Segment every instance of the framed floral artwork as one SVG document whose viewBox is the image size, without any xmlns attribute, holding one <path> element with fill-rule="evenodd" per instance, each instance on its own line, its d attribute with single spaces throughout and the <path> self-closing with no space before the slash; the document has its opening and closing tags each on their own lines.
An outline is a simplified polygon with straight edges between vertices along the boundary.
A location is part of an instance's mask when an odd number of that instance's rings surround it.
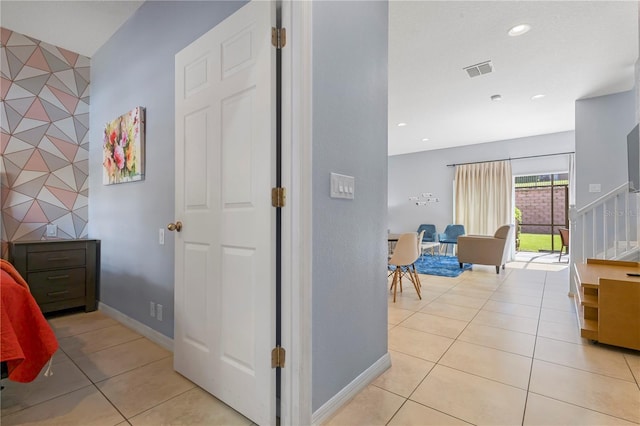
<svg viewBox="0 0 640 426">
<path fill-rule="evenodd" d="M 128 182 L 139 181 L 144 178 L 144 155 L 145 133 L 145 107 L 137 107 L 105 125 L 103 145 L 103 184 L 107 185 Z"/>
</svg>

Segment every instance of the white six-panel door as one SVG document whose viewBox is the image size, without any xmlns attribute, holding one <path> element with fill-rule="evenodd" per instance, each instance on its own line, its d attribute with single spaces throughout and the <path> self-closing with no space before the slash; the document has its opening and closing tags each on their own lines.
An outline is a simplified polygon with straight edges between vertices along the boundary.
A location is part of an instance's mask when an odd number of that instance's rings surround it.
<svg viewBox="0 0 640 426">
<path fill-rule="evenodd" d="M 275 51 L 271 44 L 271 28 L 275 23 L 275 9 L 272 2 L 253 0 L 175 56 L 175 116 L 176 133 L 175 220 L 183 223 L 183 229 L 175 235 L 175 301 L 174 366 L 177 371 L 258 424 L 275 424 L 275 370 L 271 369 L 270 356 L 275 340 L 275 210 L 271 205 L 271 189 L 275 182 Z"/>
</svg>

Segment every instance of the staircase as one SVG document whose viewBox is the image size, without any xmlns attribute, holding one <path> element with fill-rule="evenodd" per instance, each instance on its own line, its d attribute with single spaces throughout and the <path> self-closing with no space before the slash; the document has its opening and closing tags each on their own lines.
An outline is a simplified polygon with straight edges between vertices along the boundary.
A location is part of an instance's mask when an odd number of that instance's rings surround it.
<svg viewBox="0 0 640 426">
<path fill-rule="evenodd" d="M 616 260 L 637 260 L 640 255 L 640 249 L 638 245 L 640 222 L 640 194 L 629 193 L 628 182 L 622 185 L 582 208 L 574 212 L 570 212 L 570 237 L 571 263 L 585 263 L 587 258 L 592 258 Z"/>
</svg>

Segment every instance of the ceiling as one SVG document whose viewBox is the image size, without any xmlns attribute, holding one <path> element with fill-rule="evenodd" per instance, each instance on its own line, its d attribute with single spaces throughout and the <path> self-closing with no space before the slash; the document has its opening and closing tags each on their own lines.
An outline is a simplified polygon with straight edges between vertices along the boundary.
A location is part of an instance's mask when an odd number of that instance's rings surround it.
<svg viewBox="0 0 640 426">
<path fill-rule="evenodd" d="M 565 131 L 574 129 L 575 100 L 628 90 L 633 87 L 635 61 L 638 57 L 638 1 L 490 1 L 391 1 L 389 7 L 389 155 L 399 154 Z M 17 1 L 1 0 L 1 26 L 90 57 L 137 9 L 143 1 Z M 462 68 L 488 60 L 492 61 L 495 71 L 471 79 Z M 518 37 L 507 36 L 508 28 L 521 23 L 531 24 L 531 31 Z M 500 102 L 491 101 L 490 97 L 497 94 L 503 96 Z M 544 93 L 544 98 L 532 101 L 531 96 Z"/>
<path fill-rule="evenodd" d="M 638 2 L 514 1 L 480 2 L 432 1 L 390 2 L 389 77 L 389 155 L 530 136 L 575 129 L 575 100 L 628 90 L 633 87 L 634 65 L 638 55 Z M 491 59 L 495 68 L 492 73 L 470 78 L 462 68 Z M 518 37 L 510 37 L 507 33 L 512 26 L 523 23 L 531 24 L 531 31 Z M 502 95 L 502 101 L 492 102 L 489 97 L 496 94 Z M 544 98 L 532 101 L 531 96 L 544 93 Z M 402 122 L 408 124 L 403 127 L 396 126 Z"/>
<path fill-rule="evenodd" d="M 0 0 L 0 25 L 6 28 L 86 56 L 91 57 L 141 5 L 145 1 L 64 0 L 65 1 Z"/>
</svg>

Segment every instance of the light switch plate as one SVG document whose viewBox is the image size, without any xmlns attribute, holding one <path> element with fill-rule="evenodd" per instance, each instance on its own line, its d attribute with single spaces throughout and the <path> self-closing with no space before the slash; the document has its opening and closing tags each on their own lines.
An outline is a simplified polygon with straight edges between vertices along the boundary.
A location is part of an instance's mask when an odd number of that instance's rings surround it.
<svg viewBox="0 0 640 426">
<path fill-rule="evenodd" d="M 330 192 L 330 198 L 349 199 L 354 199 L 355 187 L 355 179 L 353 176 L 343 175 L 335 173 L 331 173 L 330 184 L 331 185 Z"/>
<path fill-rule="evenodd" d="M 589 192 L 592 193 L 597 193 L 601 192 L 601 184 L 589 184 Z"/>
</svg>

